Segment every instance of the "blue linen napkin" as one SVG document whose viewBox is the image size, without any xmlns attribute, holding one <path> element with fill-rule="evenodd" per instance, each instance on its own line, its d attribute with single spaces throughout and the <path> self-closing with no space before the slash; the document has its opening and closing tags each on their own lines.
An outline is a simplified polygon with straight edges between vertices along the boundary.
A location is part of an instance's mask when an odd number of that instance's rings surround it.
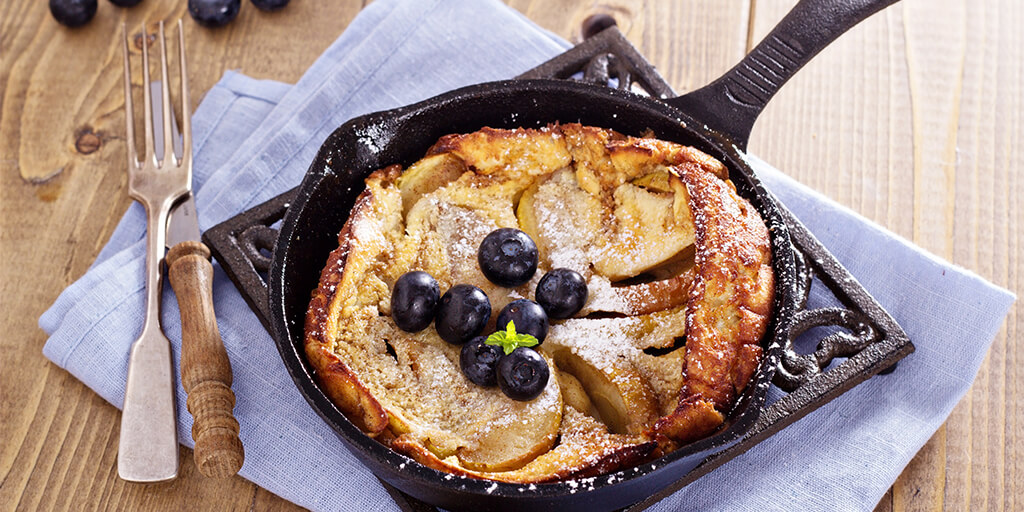
<svg viewBox="0 0 1024 512">
<path fill-rule="evenodd" d="M 968 272 L 937 259 L 753 158 L 752 163 L 771 191 L 799 217 L 902 325 L 918 349 L 892 375 L 871 379 L 715 471 L 654 506 L 653 510 L 870 510 L 968 389 L 1014 297 Z M 297 185 L 323 140 L 337 126 L 356 115 L 415 102 L 459 86 L 512 77 L 562 52 L 570 46 L 494 0 L 416 1 L 378 0 L 365 9 L 295 86 L 256 80 L 229 71 L 206 95 L 193 117 L 196 194 L 201 227 L 205 229 Z M 280 360 L 273 342 L 220 268 L 215 265 L 214 296 L 219 326 L 234 369 L 235 410 L 247 456 L 240 474 L 277 495 L 314 510 L 398 509 L 377 479 L 353 457 L 299 394 Z M 122 403 L 129 347 L 143 324 L 144 220 L 140 206 L 131 206 L 89 272 L 66 289 L 39 322 L 50 335 L 43 353 L 117 407 Z M 180 323 L 173 293 L 164 291 L 163 326 L 172 342 L 176 365 L 180 352 Z M 185 393 L 177 386 L 179 441 L 191 448 L 191 417 L 185 409 Z M 826 305 L 835 300 L 815 291 L 811 305 Z M 770 399 L 782 395 L 773 388 Z"/>
</svg>

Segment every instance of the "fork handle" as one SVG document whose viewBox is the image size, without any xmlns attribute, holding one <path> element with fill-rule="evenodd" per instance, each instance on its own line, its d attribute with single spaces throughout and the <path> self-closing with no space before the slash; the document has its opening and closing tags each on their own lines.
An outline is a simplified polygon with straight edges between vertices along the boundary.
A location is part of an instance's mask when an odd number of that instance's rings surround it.
<svg viewBox="0 0 1024 512">
<path fill-rule="evenodd" d="M 210 251 L 204 244 L 194 241 L 184 241 L 172 247 L 166 256 L 169 278 L 178 300 L 182 324 L 181 380 L 187 395 L 187 409 L 193 417 L 192 436 L 195 442 L 194 456 L 199 472 L 208 477 L 228 477 L 238 472 L 244 461 L 244 449 L 239 437 L 239 424 L 233 415 L 235 396 L 231 389 L 232 372 L 229 360 L 218 329 L 214 312 L 212 292 L 213 269 L 209 259 Z"/>
<path fill-rule="evenodd" d="M 153 227 L 165 225 L 170 202 L 162 203 L 144 202 L 147 216 L 146 291 L 145 321 L 139 337 L 131 346 L 122 411 L 118 449 L 118 476 L 126 481 L 147 483 L 171 480 L 177 477 L 179 469 L 174 380 L 171 344 L 162 331 L 160 323 L 160 298 L 162 279 L 160 263 L 165 247 L 164 230 Z"/>
</svg>

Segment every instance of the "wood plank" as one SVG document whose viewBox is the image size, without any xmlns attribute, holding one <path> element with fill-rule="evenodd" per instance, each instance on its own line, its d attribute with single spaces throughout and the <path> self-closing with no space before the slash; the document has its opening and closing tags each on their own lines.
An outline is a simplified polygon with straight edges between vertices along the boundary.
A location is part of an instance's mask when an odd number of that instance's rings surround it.
<svg viewBox="0 0 1024 512">
<path fill-rule="evenodd" d="M 759 124 L 772 129 L 755 128 L 750 150 L 807 184 L 933 252 L 1012 290 L 1020 290 L 1018 253 L 1022 214 L 1018 203 L 1021 135 L 1019 113 L 1022 109 L 1020 85 L 1023 37 L 1009 28 L 1024 24 L 1018 2 L 904 1 L 853 29 L 802 71 L 769 106 Z M 1016 454 L 1023 453 L 1020 415 L 1021 377 L 1017 337 L 1020 321 L 1015 307 L 1003 331 L 999 333 L 971 391 L 879 505 L 879 510 L 1013 510 L 1022 491 Z M 752 38 L 758 41 L 793 2 L 756 2 Z"/>
<path fill-rule="evenodd" d="M 913 241 L 947 259 L 952 259 L 954 201 L 956 174 L 956 132 L 962 88 L 962 75 L 965 56 L 965 38 L 962 5 L 944 5 L 942 10 L 911 2 L 898 6 L 903 10 L 906 39 L 906 60 L 910 86 L 909 93 L 913 113 L 914 151 L 913 184 Z M 963 507 L 956 493 L 963 490 L 970 471 L 946 472 L 947 461 L 955 462 L 957 468 L 970 468 L 970 454 L 962 443 L 964 414 L 969 415 L 972 403 L 969 396 L 960 405 L 948 421 L 922 449 L 898 480 L 894 488 L 894 502 L 896 510 L 942 510 L 946 507 Z"/>
<path fill-rule="evenodd" d="M 796 179 L 905 236 L 913 234 L 912 217 L 904 213 L 914 208 L 911 184 L 907 177 L 913 164 L 913 155 L 908 152 L 891 151 L 893 147 L 912 147 L 910 103 L 893 95 L 908 88 L 901 55 L 903 42 L 901 12 L 889 8 L 857 26 L 826 49 L 792 79 L 770 103 L 754 128 L 749 146 L 751 152 L 764 158 Z M 756 2 L 751 42 L 757 43 L 780 20 L 795 2 Z"/>
<path fill-rule="evenodd" d="M 1012 28 L 1024 24 L 1024 11 L 1018 2 L 1002 1 L 970 6 L 963 21 L 966 28 L 965 59 L 956 152 L 956 213 L 954 223 L 953 260 L 1010 289 L 1021 290 L 1020 281 L 1014 269 L 1020 265 L 1018 254 L 1022 214 L 1016 195 L 1021 192 L 1019 171 L 1024 163 L 1020 147 L 1023 140 L 1019 116 L 1008 113 L 1024 111 L 1020 90 L 1011 91 L 1012 83 L 1020 84 L 1024 71 L 1024 37 Z M 1021 383 L 1024 373 L 1018 365 L 1021 342 L 1012 333 L 1020 327 L 1016 307 L 1006 325 L 997 337 L 972 389 L 947 423 L 952 432 L 954 422 L 959 433 L 955 447 L 969 454 L 965 471 L 955 471 L 964 466 L 957 460 L 948 460 L 947 475 L 962 474 L 957 480 L 946 479 L 952 507 L 979 510 L 1015 510 L 1014 503 L 1024 491 L 1015 455 L 1024 454 L 1024 438 L 1021 434 L 1021 409 L 1013 406 L 1021 402 Z"/>
</svg>

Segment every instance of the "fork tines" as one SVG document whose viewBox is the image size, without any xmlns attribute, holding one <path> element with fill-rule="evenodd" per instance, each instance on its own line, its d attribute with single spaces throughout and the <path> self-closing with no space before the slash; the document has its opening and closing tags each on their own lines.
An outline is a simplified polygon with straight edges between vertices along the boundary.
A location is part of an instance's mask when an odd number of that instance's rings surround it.
<svg viewBox="0 0 1024 512">
<path fill-rule="evenodd" d="M 178 168 L 186 160 L 191 158 L 191 131 L 190 116 L 182 114 L 180 131 L 183 141 L 183 153 L 179 156 L 174 154 L 172 143 L 172 110 L 164 28 L 164 21 L 159 21 L 158 35 L 160 48 L 161 82 L 161 110 L 163 114 L 163 141 L 164 157 L 157 161 L 155 149 L 152 123 L 153 111 L 149 65 L 149 56 L 148 37 L 144 24 L 142 28 L 143 92 L 144 106 L 145 150 L 144 158 L 160 169 L 168 160 L 168 156 L 172 157 L 171 163 Z M 130 167 L 139 168 L 143 165 L 139 160 L 135 143 L 133 105 L 132 98 L 128 35 L 126 25 L 122 24 L 123 41 L 125 101 L 128 157 Z M 188 112 L 190 104 L 186 66 L 183 26 L 181 19 L 177 21 L 179 49 L 180 79 L 180 100 L 183 112 Z"/>
</svg>

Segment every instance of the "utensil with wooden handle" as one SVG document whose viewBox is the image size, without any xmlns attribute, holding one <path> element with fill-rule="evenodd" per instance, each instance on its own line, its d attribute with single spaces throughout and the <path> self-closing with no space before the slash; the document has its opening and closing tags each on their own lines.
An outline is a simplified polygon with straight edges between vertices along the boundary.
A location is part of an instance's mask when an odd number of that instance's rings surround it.
<svg viewBox="0 0 1024 512">
<path fill-rule="evenodd" d="M 182 337 L 181 380 L 187 394 L 187 407 L 193 418 L 192 435 L 195 442 L 194 459 L 201 473 L 209 477 L 225 477 L 233 475 L 241 468 L 244 458 L 244 449 L 239 437 L 239 425 L 232 412 L 235 404 L 235 395 L 231 389 L 232 379 L 231 366 L 216 323 L 212 292 L 213 268 L 210 262 L 210 250 L 199 241 L 182 241 L 171 248 L 166 257 L 169 278 L 178 300 L 182 323 Z"/>
<path fill-rule="evenodd" d="M 175 147 L 188 171 L 188 193 L 175 205 L 168 220 L 166 243 L 169 250 L 165 258 L 169 279 L 178 301 L 182 328 L 181 382 L 187 394 L 187 409 L 193 417 L 192 436 L 195 442 L 194 459 L 201 474 L 208 477 L 226 477 L 236 474 L 244 462 L 244 450 L 239 435 L 239 423 L 233 415 L 235 396 L 231 388 L 233 378 L 229 359 L 217 326 L 212 291 L 213 272 L 209 249 L 201 242 L 194 199 L 191 192 L 191 129 L 183 30 L 180 20 L 178 24 L 182 112 L 180 137 L 176 129 L 172 111 L 168 109 L 156 126 L 172 133 Z M 164 36 L 161 23 L 161 45 Z"/>
</svg>

